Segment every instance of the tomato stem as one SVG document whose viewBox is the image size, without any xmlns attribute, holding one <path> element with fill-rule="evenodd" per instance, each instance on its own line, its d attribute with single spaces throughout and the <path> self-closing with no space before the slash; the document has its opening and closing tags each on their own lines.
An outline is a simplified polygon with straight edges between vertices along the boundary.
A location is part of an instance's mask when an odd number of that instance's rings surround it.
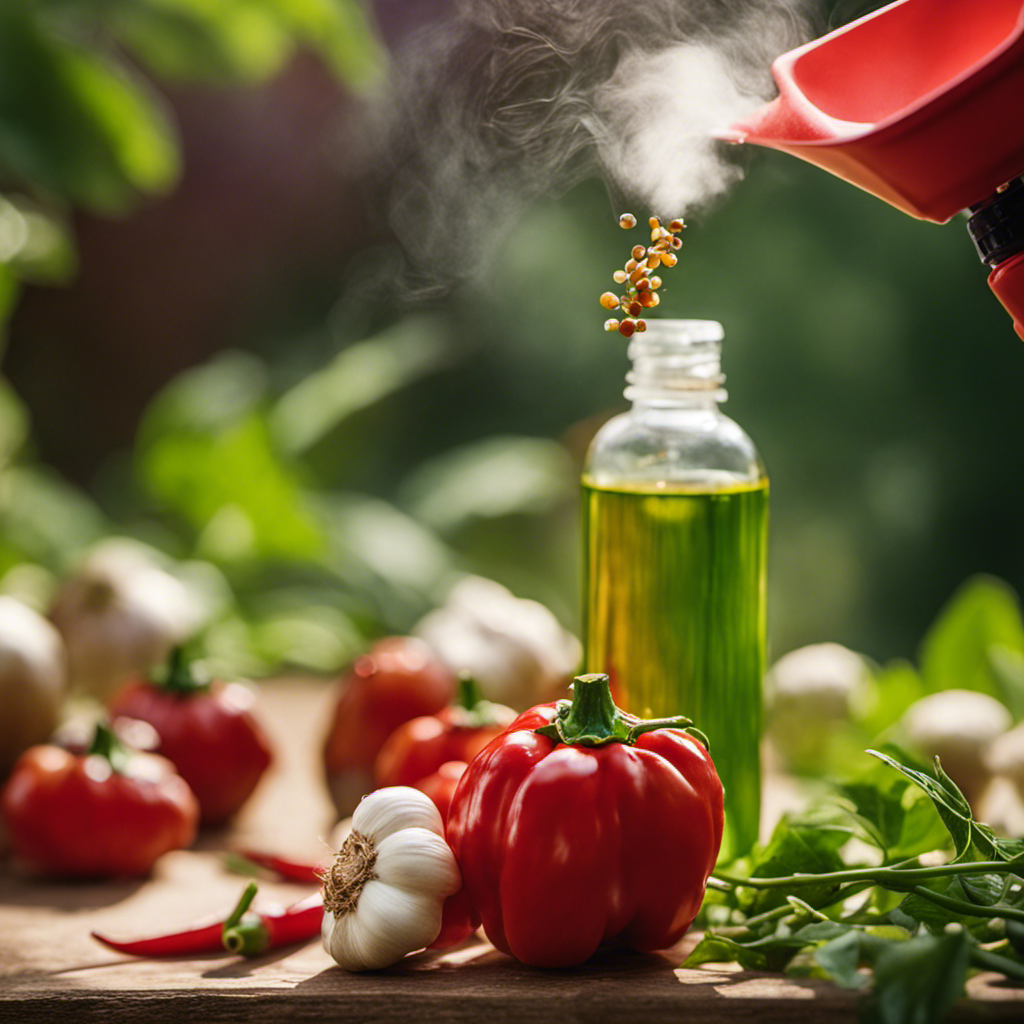
<svg viewBox="0 0 1024 1024">
<path fill-rule="evenodd" d="M 183 647 L 177 646 L 171 650 L 164 674 L 158 681 L 161 688 L 174 694 L 183 697 L 207 691 L 209 687 L 209 683 L 206 679 L 200 678 L 194 670 L 193 666 L 187 658 Z"/>
</svg>

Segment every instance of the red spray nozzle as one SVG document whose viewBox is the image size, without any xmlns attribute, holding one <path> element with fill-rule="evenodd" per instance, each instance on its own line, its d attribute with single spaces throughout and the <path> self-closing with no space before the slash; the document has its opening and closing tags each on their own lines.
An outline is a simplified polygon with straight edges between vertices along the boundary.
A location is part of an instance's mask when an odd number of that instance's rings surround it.
<svg viewBox="0 0 1024 1024">
<path fill-rule="evenodd" d="M 771 69 L 781 92 L 776 100 L 721 134 L 722 138 L 774 147 L 816 164 L 883 199 L 912 216 L 943 223 L 960 210 L 981 201 L 1024 170 L 1024 0 L 899 0 L 818 40 L 779 57 Z"/>
</svg>

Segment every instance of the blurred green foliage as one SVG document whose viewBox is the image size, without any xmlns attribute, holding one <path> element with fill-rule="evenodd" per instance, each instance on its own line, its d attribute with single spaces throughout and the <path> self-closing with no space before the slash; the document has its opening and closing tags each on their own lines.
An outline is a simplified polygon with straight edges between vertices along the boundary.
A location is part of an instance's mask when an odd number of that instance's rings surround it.
<svg viewBox="0 0 1024 1024">
<path fill-rule="evenodd" d="M 589 181 L 561 198 L 534 203 L 500 242 L 478 278 L 424 310 L 401 307 L 387 289 L 366 289 L 367 279 L 387 280 L 390 266 L 362 253 L 337 304 L 320 290 L 297 291 L 279 317 L 254 325 L 240 346 L 171 383 L 143 420 L 129 470 L 111 471 L 86 498 L 37 463 L 26 413 L 10 390 L 0 386 L 0 458 L 10 463 L 0 486 L 0 574 L 28 560 L 61 572 L 84 546 L 108 532 L 132 532 L 175 556 L 213 565 L 233 595 L 207 639 L 226 660 L 247 658 L 254 671 L 285 661 L 330 668 L 373 633 L 405 628 L 436 600 L 453 571 L 476 570 L 546 603 L 570 625 L 577 621 L 576 467 L 597 420 L 621 409 L 626 345 L 602 331 L 597 297 L 624 256 L 624 240 L 602 184 Z M 661 315 L 722 320 L 730 414 L 752 435 L 764 455 L 774 484 L 770 630 L 775 653 L 828 637 L 886 660 L 910 652 L 954 587 L 981 569 L 1024 588 L 1024 451 L 1015 439 L 1024 354 L 991 294 L 962 226 L 917 223 L 836 179 L 778 153 L 739 153 L 748 177 L 715 209 L 693 212 L 679 266 L 665 276 Z M 357 0 L 5 0 L 0 18 L 0 324 L 25 280 L 64 280 L 75 268 L 66 215 L 72 206 L 118 213 L 174 184 L 180 163 L 173 122 L 144 71 L 168 77 L 245 81 L 274 73 L 298 45 L 312 45 L 347 82 L 371 82 L 383 64 Z M 982 610 L 957 611 L 958 634 L 933 633 L 920 663 L 888 662 L 878 678 L 888 716 L 928 689 L 953 684 L 1018 694 L 1024 661 L 1011 591 L 993 584 L 970 597 Z M 874 4 L 838 3 L 842 22 Z"/>
</svg>

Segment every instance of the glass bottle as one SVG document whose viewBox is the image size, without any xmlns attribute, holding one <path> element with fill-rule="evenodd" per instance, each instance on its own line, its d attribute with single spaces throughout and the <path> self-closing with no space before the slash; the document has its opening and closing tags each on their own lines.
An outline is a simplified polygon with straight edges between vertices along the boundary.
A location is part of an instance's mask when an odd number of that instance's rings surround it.
<svg viewBox="0 0 1024 1024">
<path fill-rule="evenodd" d="M 607 671 L 619 706 L 645 718 L 685 714 L 709 737 L 712 756 L 725 787 L 726 827 L 720 861 L 744 854 L 757 839 L 760 799 L 761 681 L 765 666 L 767 537 L 769 484 L 763 463 L 747 433 L 718 409 L 726 397 L 720 366 L 722 327 L 717 321 L 650 320 L 646 332 L 634 335 L 628 352 L 633 363 L 625 393 L 633 408 L 605 424 L 592 443 L 583 472 L 584 600 L 585 667 L 587 672 Z"/>
</svg>

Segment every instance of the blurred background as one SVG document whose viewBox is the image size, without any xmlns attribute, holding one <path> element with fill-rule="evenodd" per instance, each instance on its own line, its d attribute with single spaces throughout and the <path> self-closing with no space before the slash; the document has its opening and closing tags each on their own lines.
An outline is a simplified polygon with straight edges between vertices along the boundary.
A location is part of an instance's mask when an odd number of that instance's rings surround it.
<svg viewBox="0 0 1024 1024">
<path fill-rule="evenodd" d="M 235 0 L 216 4 L 198 0 L 9 0 L 0 7 L 0 308 L 4 337 L 0 409 L 0 589 L 46 609 L 56 580 L 104 536 L 131 536 L 156 550 L 206 596 L 205 647 L 224 668 L 259 675 L 289 666 L 331 672 L 374 637 L 407 629 L 439 601 L 457 573 L 478 572 L 549 606 L 570 629 L 578 627 L 577 482 L 585 447 L 601 422 L 624 407 L 625 340 L 602 332 L 597 296 L 626 254 L 615 202 L 597 178 L 526 205 L 498 235 L 478 276 L 413 297 L 398 290 L 388 219 L 374 201 L 374 179 L 351 140 L 373 129 L 377 99 L 407 38 L 448 14 L 448 0 Z M 662 315 L 721 320 L 731 414 L 757 441 L 773 486 L 770 629 L 773 655 L 819 640 L 837 640 L 880 661 L 912 654 L 945 600 L 967 577 L 982 571 L 1024 587 L 1024 449 L 1017 438 L 1024 350 L 988 287 L 963 223 L 918 223 L 854 188 L 782 154 L 744 153 L 746 178 L 711 209 L 690 215 L 685 248 L 663 291 Z M 821 2 L 821 25 L 838 25 L 879 4 Z"/>
</svg>

